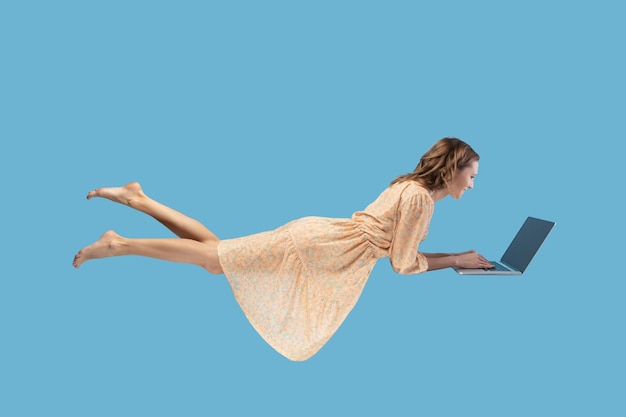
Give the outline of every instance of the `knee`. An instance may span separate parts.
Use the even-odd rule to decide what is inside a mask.
[[[219,256],[217,248],[218,246],[219,240],[213,240],[215,241],[206,242],[208,254],[206,261],[203,266],[209,273],[216,274],[223,274],[223,269],[219,260]]]
[[[204,268],[206,270],[210,273],[213,274],[223,274],[223,270],[220,264],[218,263],[217,265],[209,264],[205,265]]]

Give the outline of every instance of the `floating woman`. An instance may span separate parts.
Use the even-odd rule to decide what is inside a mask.
[[[201,223],[148,197],[136,181],[121,187],[99,188],[88,193],[87,198],[100,197],[129,206],[153,217],[180,238],[140,239],[122,237],[114,231],[107,231],[94,243],[80,250],[74,258],[73,265],[78,269],[86,260],[126,255],[136,255],[197,265],[211,273],[225,275],[239,304],[251,324],[270,346],[291,361],[304,361],[316,354],[338,329],[356,303],[378,259],[388,257],[394,271],[401,274],[413,274],[455,266],[470,268],[488,268],[492,266],[483,256],[472,250],[460,253],[421,253],[417,247],[426,237],[435,202],[449,195],[458,200],[467,189],[471,189],[478,170],[479,155],[466,143],[456,138],[442,138],[424,154],[413,172],[398,177],[366,208],[345,219],[317,217],[306,217],[292,221],[274,230],[238,238],[221,240]]]

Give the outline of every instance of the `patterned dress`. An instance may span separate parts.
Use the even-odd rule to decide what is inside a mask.
[[[331,338],[357,302],[378,258],[389,257],[393,270],[404,275],[424,272],[428,266],[426,258],[417,251],[419,243],[425,239],[435,203],[429,191],[413,181],[406,181],[389,186],[365,210],[354,213],[351,219],[307,217],[292,221],[274,230],[234,239],[222,240],[218,247],[219,260],[236,299],[251,324],[270,346],[290,360],[303,361],[314,355]]]

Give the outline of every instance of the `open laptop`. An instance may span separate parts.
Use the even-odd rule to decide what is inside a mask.
[[[554,222],[528,217],[512,241],[499,262],[493,261],[489,261],[496,267],[489,269],[480,269],[454,268],[456,272],[463,275],[520,275],[524,272],[555,224]]]

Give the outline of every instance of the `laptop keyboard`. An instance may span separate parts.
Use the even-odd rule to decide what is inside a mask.
[[[484,270],[489,271],[510,271],[510,270],[499,263],[495,262],[492,261],[491,263],[495,266],[492,268],[484,268]]]

